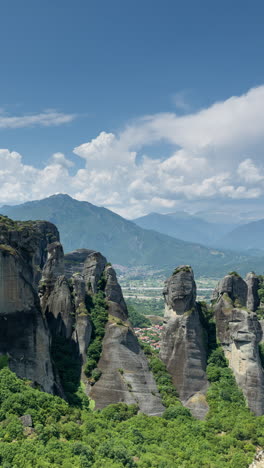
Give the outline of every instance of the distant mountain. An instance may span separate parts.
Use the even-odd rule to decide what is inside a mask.
[[[243,204],[239,203],[239,205],[235,204],[230,204],[224,206],[212,209],[205,210],[201,210],[195,213],[195,216],[200,218],[210,223],[225,224],[227,220],[231,220],[234,228],[238,226],[257,221],[264,218],[264,208],[262,203],[260,203],[253,208],[247,204],[244,199]]]
[[[151,229],[164,234],[180,239],[191,242],[198,242],[207,245],[211,245],[215,243],[216,239],[224,235],[229,231],[233,229],[235,225],[229,224],[221,224],[208,222],[203,219],[185,212],[177,212],[168,214],[151,213],[145,216],[133,220],[137,225],[145,229]]]
[[[90,203],[78,201],[67,195],[59,194],[42,200],[30,202],[15,206],[5,206],[0,209],[0,213],[17,220],[48,220],[57,225],[61,235],[61,239],[66,252],[81,248],[87,248],[100,251],[104,255],[113,263],[124,265],[150,265],[170,271],[175,265],[184,264],[191,264],[195,271],[196,275],[219,276],[231,270],[237,270],[242,274],[252,269],[262,273],[264,265],[264,259],[256,258],[207,248],[201,245],[187,242],[150,230],[142,229],[134,223],[127,220],[107,209],[95,206]]]
[[[218,244],[223,247],[234,250],[245,251],[249,251],[251,255],[254,251],[254,255],[259,254],[258,250],[264,251],[264,218],[238,227],[227,234],[223,238],[219,240]]]

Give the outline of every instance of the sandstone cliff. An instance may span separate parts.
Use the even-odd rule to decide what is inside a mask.
[[[166,365],[168,370],[172,376],[174,384],[184,405],[188,407],[197,418],[204,418],[208,410],[208,406],[204,395],[208,386],[208,382],[206,377],[207,339],[206,331],[202,325],[196,303],[196,287],[192,269],[188,266],[181,266],[176,269],[171,277],[166,281],[164,290],[165,308],[165,319],[164,332],[162,338],[160,356]]]
[[[226,276],[218,285],[214,293],[213,305],[216,322],[217,336],[223,348],[225,355],[229,362],[229,364],[234,373],[237,383],[241,388],[248,403],[249,407],[255,414],[260,415],[264,414],[264,376],[259,355],[258,345],[262,337],[262,332],[260,324],[255,313],[251,311],[256,308],[258,299],[256,293],[256,285],[257,279],[251,274],[247,276],[246,283],[241,277],[234,273]]]
[[[247,285],[247,307],[250,311],[255,312],[259,306],[260,305],[260,301],[258,293],[258,290],[260,286],[260,282],[258,276],[254,273],[252,272],[247,274],[245,281]]]
[[[41,275],[41,271],[47,259],[47,247],[51,242],[59,241],[59,235],[57,229],[51,223],[41,222],[34,222],[16,223],[5,217],[0,217],[0,354],[8,356],[9,366],[19,377],[28,379],[48,392],[53,392],[55,383],[50,353],[50,336],[46,321],[42,316],[40,302],[37,293],[37,285]]]
[[[75,370],[79,368],[79,378],[85,384],[86,392],[95,402],[97,408],[102,408],[108,404],[121,402],[138,404],[140,410],[148,414],[161,414],[164,409],[152,374],[149,369],[147,360],[127,319],[127,308],[113,268],[99,252],[83,249],[71,253],[64,256],[62,247],[57,237],[49,240],[53,241],[46,245],[47,254],[43,261],[39,274],[39,295],[45,326],[48,325],[47,336],[51,335],[51,341],[55,344],[57,353],[58,344],[66,346],[75,362]],[[97,375],[96,379],[86,374],[85,369],[89,344],[93,343],[95,330],[91,316],[94,305],[93,301],[99,292],[103,292],[105,300],[108,318],[105,328],[105,335],[102,341],[101,357],[94,370]],[[61,388],[55,363],[55,370],[57,382],[56,391],[64,396],[63,381]]]
[[[100,377],[92,386],[90,379],[86,378],[84,372],[81,377],[86,385],[87,393],[95,402],[97,408],[102,408],[109,404],[124,402],[128,404],[137,403],[140,409],[147,414],[161,414],[164,409],[160,399],[155,381],[149,369],[147,360],[139,345],[136,337],[127,319],[128,315],[121,288],[117,280],[115,272],[111,265],[107,263],[106,259],[99,252],[88,251],[87,258],[79,257],[83,264],[82,275],[86,295],[93,298],[100,290],[104,292],[108,313],[108,319],[102,344],[102,351],[97,368],[100,373]],[[77,257],[75,253],[75,266],[71,265],[71,271],[75,270],[75,274],[80,274]]]

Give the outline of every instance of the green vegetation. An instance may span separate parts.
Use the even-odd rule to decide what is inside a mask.
[[[207,394],[207,400],[210,406],[210,410],[207,419],[208,425],[212,427],[221,434],[229,434],[229,438],[230,442],[237,446],[244,447],[245,450],[254,451],[254,444],[258,443],[263,445],[264,439],[263,437],[264,433],[263,427],[264,417],[256,418],[247,407],[242,393],[237,386],[233,375],[231,371],[227,366],[226,360],[221,349],[218,346],[211,354],[208,361],[207,372],[208,378],[211,384]]]
[[[211,387],[208,392],[210,411],[206,421],[196,421],[174,396],[174,403],[165,410],[163,417],[151,417],[138,413],[136,404],[129,406],[123,403],[108,406],[100,412],[75,408],[59,398],[34,389],[26,382],[21,381],[8,369],[0,370],[0,468],[81,468],[92,467],[125,468],[247,468],[253,458],[256,447],[264,444],[264,417],[256,418],[248,411],[219,350],[210,357],[208,374],[212,380]],[[23,427],[20,417],[28,414],[32,416],[33,427]],[[152,356],[152,368],[154,373],[162,378],[163,370]],[[218,377],[212,376],[213,367],[221,369]]]
[[[89,405],[89,401],[82,389],[80,385],[81,367],[81,362],[76,353],[75,343],[61,336],[56,336],[52,338],[51,354],[54,364],[59,375],[60,379],[66,398],[71,405],[82,407]]]
[[[232,271],[228,273],[228,275],[233,276],[240,277],[240,276],[236,271]]]
[[[89,377],[91,383],[95,383],[99,379],[100,375],[100,371],[95,372],[97,364],[100,358],[102,350],[102,342],[105,332],[105,326],[107,322],[108,318],[108,312],[104,292],[100,289],[97,294],[92,297],[87,297],[87,302],[86,306],[89,312],[89,314],[92,324],[92,335],[90,344],[88,348],[87,355],[87,360],[84,371],[87,377]],[[101,284],[102,288],[104,283],[102,279]]]
[[[149,367],[153,373],[157,386],[159,392],[161,396],[163,404],[166,408],[178,406],[182,407],[182,405],[178,398],[177,392],[172,382],[172,379],[166,368],[165,364],[161,361],[158,355],[158,351],[154,349],[149,345],[140,341],[140,346],[141,346],[147,358],[149,363]],[[189,414],[190,415],[189,411],[187,410]]]
[[[14,256],[18,254],[17,253],[16,250],[9,245],[5,244],[0,244],[0,250],[4,252],[5,254],[5,252],[10,254]]]
[[[191,267],[189,265],[185,265],[183,266],[178,267],[173,271],[173,275],[174,275],[180,272],[191,272]]]
[[[1,356],[0,354],[0,370],[8,366],[8,356],[6,354],[2,354]]]
[[[259,280],[259,285],[258,294],[260,301],[260,305],[256,312],[259,320],[264,319],[264,278],[263,274],[258,276]]]
[[[263,275],[260,275],[258,276],[259,280],[259,286],[258,293],[260,301],[264,303],[264,277]]]
[[[88,313],[86,306],[83,302],[80,302],[80,303],[76,310],[76,315],[84,316],[89,314]]]
[[[129,309],[132,308],[139,314],[144,316],[145,315],[150,315],[163,316],[164,314],[164,300],[162,299],[157,300],[157,299],[142,300],[139,298],[126,298],[126,303]]]
[[[0,468],[80,468],[95,467],[120,468],[124,467],[139,468],[247,468],[254,456],[256,448],[264,445],[264,417],[255,417],[247,408],[242,394],[236,385],[234,377],[228,366],[222,350],[216,342],[215,327],[211,310],[204,303],[200,303],[199,308],[200,316],[209,334],[208,347],[209,351],[207,373],[210,384],[207,394],[207,399],[210,409],[205,421],[196,420],[181,403],[164,364],[158,357],[158,353],[149,346],[143,343],[141,345],[147,357],[165,408],[163,417],[150,417],[138,412],[137,405],[127,405],[123,403],[108,406],[101,411],[91,411],[91,405],[83,404],[77,407],[75,400],[71,405],[59,398],[32,388],[30,382],[20,380],[7,368],[0,369]],[[62,342],[55,348],[56,364],[64,384],[76,382],[77,390],[77,376],[71,362],[71,350]],[[92,317],[94,330],[93,344],[98,336],[102,337],[107,313],[103,291],[99,291],[87,308]],[[24,415],[30,415],[32,419],[32,427],[24,427],[20,418]],[[96,373],[101,372],[95,367],[90,371],[91,378],[96,379]],[[3,367],[7,362],[7,357],[3,356]],[[120,375],[124,373],[123,369],[119,369]],[[72,372],[71,378],[68,372]]]
[[[142,314],[137,311],[131,304],[128,304],[128,316],[131,323],[133,327],[136,327],[143,328],[151,326],[151,321],[146,317]]]

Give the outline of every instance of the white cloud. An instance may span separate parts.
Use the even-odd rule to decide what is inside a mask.
[[[68,168],[74,166],[74,163],[71,161],[65,158],[65,155],[62,153],[58,152],[53,154],[51,160],[52,163],[60,165],[60,166]]]
[[[248,158],[240,163],[237,170],[238,174],[242,180],[243,180],[247,183],[257,183],[264,180],[264,175],[261,169],[256,167],[256,166],[252,160]]]
[[[21,156],[17,153],[6,150],[0,150],[0,203],[15,202],[42,197],[58,192],[67,192],[78,199],[105,206],[123,215],[133,217],[152,211],[164,211],[193,205],[201,200],[210,201],[216,205],[225,200],[255,200],[263,196],[264,178],[262,155],[264,140],[264,86],[260,86],[239,97],[232,97],[193,114],[181,116],[171,113],[156,114],[138,119],[128,125],[118,134],[102,132],[95,138],[74,148],[73,153],[83,160],[83,168],[70,175],[69,170],[73,163],[61,153],[55,153],[45,168],[40,170],[23,164]],[[162,143],[169,143],[174,149],[168,157],[152,157],[150,148],[156,144],[162,147]],[[251,154],[250,158],[245,159],[245,154]]]
[[[77,116],[74,114],[67,114],[59,112],[53,111],[48,111],[37,114],[17,116],[9,116],[4,114],[0,112],[0,128],[22,128],[36,126],[42,126],[46,127],[51,126],[56,126],[68,123],[73,121]]]

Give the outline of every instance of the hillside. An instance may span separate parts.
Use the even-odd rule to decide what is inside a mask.
[[[177,264],[192,264],[196,275],[219,276],[231,270],[235,270],[243,274],[252,269],[262,273],[264,259],[207,248],[201,245],[187,242],[150,230],[142,229],[134,223],[127,220],[107,209],[95,206],[87,202],[78,201],[67,195],[58,194],[45,199],[14,206],[2,206],[0,212],[16,220],[47,220],[57,225],[61,235],[61,239],[66,252],[85,247],[88,245],[90,249],[100,251],[113,263],[125,265],[151,265],[165,269],[168,273]]]
[[[235,250],[252,250],[252,251],[257,249],[264,250],[264,241],[263,243],[264,235],[264,218],[238,227],[227,234],[217,243],[224,248],[229,248]]]
[[[228,224],[211,223],[204,220],[203,219],[185,212],[176,212],[167,214],[151,213],[145,216],[133,220],[137,225],[145,229],[151,229],[164,234],[190,242],[196,242],[207,245],[212,245],[213,242],[221,236],[233,229],[234,225]]]

